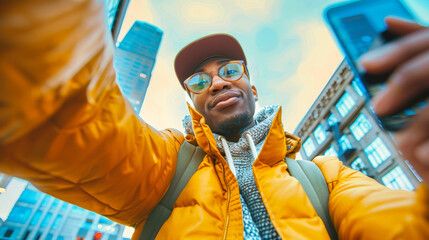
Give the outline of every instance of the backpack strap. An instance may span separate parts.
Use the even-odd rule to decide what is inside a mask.
[[[290,173],[294,177],[299,181],[303,188],[306,194],[310,200],[318,215],[322,220],[326,228],[331,239],[335,240],[338,239],[337,233],[334,227],[330,218],[329,210],[328,206],[329,198],[329,191],[326,182],[322,173],[317,165],[311,161],[305,160],[297,160],[289,158],[285,158]]]
[[[165,195],[149,215],[144,226],[141,234],[138,240],[153,240],[156,236],[164,223],[170,216],[177,198],[183,190],[192,176],[196,172],[206,153],[199,147],[191,144],[185,141],[181,146],[178,153],[176,170],[170,185]],[[322,220],[332,240],[338,239],[336,231],[331,221],[328,208],[329,192],[326,182],[319,168],[313,162],[305,160],[296,160],[289,158],[285,158],[290,174],[299,181],[310,200],[318,215]]]
[[[141,234],[138,240],[151,240],[155,238],[163,224],[170,216],[176,201],[178,197],[185,187],[190,179],[197,170],[204,157],[206,154],[201,148],[193,145],[185,141],[181,146],[178,153],[176,170],[170,185],[165,195],[149,215],[144,226]]]

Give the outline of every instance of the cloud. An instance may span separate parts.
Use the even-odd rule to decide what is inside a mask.
[[[223,6],[218,2],[211,2],[193,1],[185,4],[180,8],[181,14],[186,21],[191,24],[204,24],[215,23],[220,21],[224,18],[225,14],[225,10]]]
[[[245,15],[249,15],[261,18],[268,18],[273,15],[273,12],[275,12],[275,5],[276,1],[274,0],[236,0],[235,2],[238,7],[238,11]]]
[[[337,49],[326,27],[320,22],[312,21],[294,25],[293,34],[299,37],[302,44],[301,60],[295,73],[285,79],[282,83],[272,87],[276,98],[284,100],[283,104],[285,107],[283,114],[283,118],[287,128],[291,131],[295,128],[311,106],[338,66],[342,62],[343,57]]]

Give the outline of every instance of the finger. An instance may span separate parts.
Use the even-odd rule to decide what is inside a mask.
[[[429,140],[421,144],[417,147],[416,151],[416,155],[417,159],[418,159],[424,164],[429,166]]]
[[[403,107],[417,96],[420,96],[429,90],[429,49],[427,51],[401,65],[394,71],[390,77],[386,88],[383,92],[376,96],[373,102],[374,111],[380,116],[384,116],[392,114],[399,109],[403,108]]]
[[[418,31],[405,36],[398,40],[385,45],[375,50],[369,52],[363,55],[360,59],[360,61],[365,69],[370,73],[383,73],[393,69],[403,62],[420,53],[428,49],[429,49],[429,28],[425,28],[424,30]]]
[[[422,30],[426,27],[415,22],[409,20],[396,17],[385,17],[385,22],[388,27],[389,31],[390,31],[398,35],[404,35],[412,33],[418,31]]]
[[[424,153],[427,153],[427,149],[429,142],[429,133],[428,129],[429,121],[429,106],[428,106],[420,112],[409,124],[407,128],[399,132],[394,134],[394,135],[398,148],[402,153],[404,158],[409,160],[413,167],[426,182],[429,182],[429,155]]]

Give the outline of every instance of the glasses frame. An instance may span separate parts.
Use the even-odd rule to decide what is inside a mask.
[[[247,69],[243,60],[233,60],[231,61],[225,62],[224,64],[220,65],[217,71],[217,76],[221,78],[222,80],[230,82],[234,82],[240,80],[246,72],[246,76],[247,74],[248,76]],[[183,83],[184,85],[186,90],[194,94],[200,94],[204,93],[209,90],[212,85],[213,81],[213,77],[209,74],[205,72],[200,72],[192,74],[190,77],[188,77]],[[210,84],[208,88],[202,92],[198,93],[194,92],[193,91],[189,89],[188,84],[189,80],[195,76],[200,74],[205,74],[209,76],[210,78]],[[241,65],[242,69],[242,73],[240,77],[238,79],[234,80],[230,80],[222,78],[219,74],[221,68],[230,63],[238,63]]]

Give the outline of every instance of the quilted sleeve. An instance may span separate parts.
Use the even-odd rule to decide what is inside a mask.
[[[426,186],[422,184],[417,191],[413,192],[402,190],[392,190],[380,184],[373,179],[366,176],[360,172],[356,171],[345,166],[337,158],[329,157],[317,157],[314,161],[322,171],[328,184],[330,192],[329,205],[329,210],[333,223],[337,230],[340,239],[429,239],[429,229],[428,190]]]
[[[178,149],[184,140],[182,134],[176,130],[158,131],[136,116],[131,107],[124,99],[115,82],[115,73],[112,65],[113,53],[113,44],[104,20],[103,1],[93,0],[84,1],[19,0],[0,2],[0,171],[28,180],[39,189],[56,197],[104,215],[121,223],[131,225],[145,217],[163,196],[174,174]]]

